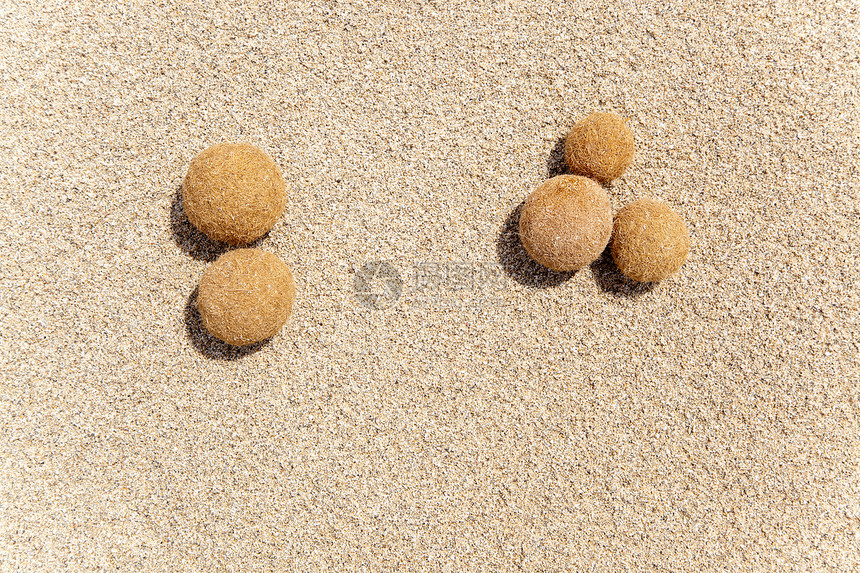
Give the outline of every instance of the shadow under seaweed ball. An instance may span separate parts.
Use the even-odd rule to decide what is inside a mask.
[[[677,272],[686,260],[690,247],[690,236],[684,220],[666,204],[654,199],[641,199],[628,204],[618,211],[615,217],[611,242],[611,253],[617,267],[626,276],[639,282],[650,282],[663,280]]]
[[[279,169],[269,156],[255,146],[245,143],[220,143],[207,148],[192,161],[182,186],[182,201],[187,217],[192,224],[212,239],[232,245],[248,244],[263,236],[272,228],[284,211],[286,203],[286,186]]]
[[[215,337],[230,345],[243,346],[266,340],[276,334],[289,318],[295,301],[296,289],[293,276],[288,266],[276,255],[257,249],[237,249],[224,254],[207,268],[200,281],[197,302],[202,324]]]
[[[610,112],[595,112],[575,124],[566,137],[564,154],[565,159],[573,173],[593,178],[603,183],[607,183],[621,175],[631,163],[634,155],[634,141],[632,133],[621,116]]]
[[[559,175],[546,181],[535,189],[526,200],[523,206],[519,222],[520,240],[525,250],[535,261],[554,271],[575,271],[590,264],[599,257],[609,241],[612,230],[612,213],[609,199],[603,188],[592,179],[573,175]]]

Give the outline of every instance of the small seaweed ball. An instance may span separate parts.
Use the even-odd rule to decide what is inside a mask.
[[[597,259],[605,248],[610,238],[612,229],[612,213],[609,199],[603,188],[593,180],[585,177],[570,175],[559,175],[546,181],[535,189],[526,200],[520,214],[519,225],[520,240],[527,253],[540,264],[554,271],[572,271],[580,269]]]
[[[611,247],[611,252],[616,265],[623,274],[632,279],[644,282],[660,281],[675,273],[683,264],[689,252],[690,244],[689,232],[682,218],[663,202],[653,199],[641,199],[628,204],[618,211],[615,217]]]
[[[634,142],[632,132],[620,116],[610,112],[595,112],[574,125],[565,139],[565,159],[573,173],[591,177],[601,182],[606,183],[620,176],[631,163],[634,155]]]
[[[212,146],[200,153],[192,162],[183,183],[182,198],[184,209],[191,223],[212,239],[234,245],[247,244],[261,237],[271,229],[284,211],[286,200],[285,183],[277,166],[263,151],[247,143],[221,143]]]
[[[198,290],[197,303],[203,325],[215,337],[231,345],[240,346],[248,345],[270,338],[284,325],[291,313],[296,294],[294,278],[288,266],[276,255],[257,249],[248,248],[229,251],[221,256],[207,268],[201,279]]]

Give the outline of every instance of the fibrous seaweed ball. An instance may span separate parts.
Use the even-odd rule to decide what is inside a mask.
[[[291,313],[296,293],[294,278],[288,266],[276,255],[257,249],[237,249],[224,254],[206,269],[199,284],[197,303],[203,325],[215,337],[231,345],[240,346],[248,345],[270,338],[284,325]]]
[[[625,206],[615,215],[611,245],[611,252],[616,265],[623,274],[632,279],[643,282],[660,281],[674,274],[685,261],[690,249],[690,238],[688,230],[682,218],[663,202],[653,199],[640,199]]]
[[[621,117],[612,112],[595,112],[574,125],[565,139],[565,160],[573,173],[593,178],[601,182],[606,183],[620,176],[631,163],[634,155],[634,142],[632,132]]]
[[[604,189],[593,180],[585,177],[570,175],[559,175],[548,180],[536,188],[526,200],[520,214],[519,229],[521,243],[529,255],[540,264],[554,271],[572,271],[580,269],[597,259],[605,248],[610,238],[612,229],[612,213],[609,199]]]
[[[271,229],[283,212],[286,204],[285,183],[278,167],[263,151],[248,143],[220,143],[207,148],[192,161],[182,187],[182,198],[184,209],[191,223],[212,239],[234,245],[248,244],[261,237]]]

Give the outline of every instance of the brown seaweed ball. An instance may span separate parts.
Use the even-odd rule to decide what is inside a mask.
[[[234,245],[247,244],[261,237],[271,229],[283,212],[286,204],[285,183],[279,169],[269,156],[255,146],[245,143],[220,143],[207,148],[192,161],[182,187],[182,199],[184,208],[190,222],[212,239]]]
[[[606,183],[620,176],[631,163],[634,155],[634,142],[632,132],[620,116],[610,112],[595,112],[575,124],[568,134],[565,141],[565,160],[573,173],[594,178],[601,182]]]
[[[296,294],[294,278],[289,268],[278,256],[258,249],[249,248],[229,251],[221,256],[207,268],[201,279],[198,290],[197,303],[203,325],[215,337],[231,345],[240,346],[248,345],[270,338],[284,325],[291,313]]]
[[[580,269],[597,259],[605,248],[610,238],[612,229],[612,213],[609,199],[603,188],[593,180],[585,177],[570,175],[559,175],[546,181],[535,189],[525,201],[519,219],[520,240],[527,253],[540,264],[554,271],[572,271]]]
[[[690,238],[688,230],[682,218],[663,202],[653,199],[641,199],[628,204],[618,211],[615,217],[611,246],[611,252],[616,265],[623,274],[632,279],[643,282],[660,281],[675,273],[683,264],[689,252],[690,246]]]

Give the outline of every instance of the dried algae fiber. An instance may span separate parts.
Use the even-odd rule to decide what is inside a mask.
[[[611,242],[611,252],[616,265],[624,275],[637,281],[650,282],[663,280],[678,271],[686,259],[690,248],[690,236],[683,219],[666,204],[656,199],[641,199],[628,204],[618,211],[615,217]]]
[[[610,112],[595,112],[575,124],[568,134],[565,141],[565,160],[573,173],[593,178],[603,183],[607,183],[621,175],[631,163],[634,155],[634,142],[632,132],[620,116]]]
[[[529,255],[540,264],[555,271],[575,271],[589,264],[598,258],[608,243],[612,230],[612,213],[609,199],[603,188],[592,179],[573,175],[559,175],[546,181],[535,189],[525,201],[519,220],[519,231],[521,243]]]
[[[278,256],[258,249],[250,248],[230,251],[221,256],[207,268],[202,277],[198,289],[197,304],[204,327],[215,337],[231,345],[240,346],[252,344],[269,338],[276,334],[289,318],[295,301],[296,289],[293,276],[289,268]]]
[[[185,211],[190,222],[212,239],[232,245],[242,245],[250,243],[266,234],[274,225],[283,212],[286,204],[285,183],[279,169],[269,156],[255,146],[245,143],[220,143],[207,148],[192,161],[182,187],[182,200]]]

